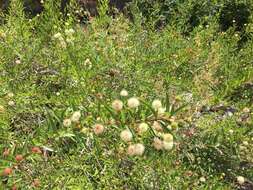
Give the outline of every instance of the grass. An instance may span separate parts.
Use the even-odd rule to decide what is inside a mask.
[[[0,170],[3,171],[0,177],[0,189],[11,189],[15,186],[19,189],[180,189],[251,189],[253,181],[253,166],[252,95],[253,72],[252,61],[253,49],[252,36],[242,46],[238,46],[242,34],[231,28],[225,32],[218,32],[219,26],[215,16],[208,26],[200,25],[187,35],[183,34],[180,24],[171,24],[158,31],[148,25],[143,25],[141,16],[136,13],[133,23],[121,14],[113,18],[105,14],[107,9],[105,5],[100,7],[101,14],[85,25],[78,24],[72,13],[65,18],[57,11],[52,2],[46,2],[44,12],[34,18],[28,19],[22,11],[22,5],[18,2],[12,3],[8,14],[3,15],[0,27],[0,66],[1,70],[0,111]],[[174,147],[170,150],[155,150],[153,143],[154,136],[162,140],[163,133],[171,133],[174,137]],[[129,156],[128,145],[142,143],[145,147],[144,153],[139,156]],[[152,105],[154,99],[160,99],[167,112],[159,115]],[[133,135],[131,142],[125,142],[119,137],[123,129],[129,129]],[[125,105],[120,112],[115,111],[110,104],[116,99],[120,99]],[[81,116],[69,126],[64,126],[63,121],[79,111]],[[136,108],[129,108],[127,99],[131,97],[138,97],[141,105]],[[138,125],[145,121],[149,126],[148,131],[142,135],[138,134]],[[101,135],[96,135],[93,128],[94,124],[102,124],[105,128]],[[159,121],[163,132],[158,132],[152,127],[153,121]],[[248,35],[252,35],[253,21],[246,26]],[[129,96],[125,97],[120,96],[121,89],[127,89]],[[244,183],[239,184],[237,180],[238,175],[246,178]],[[22,155],[23,159],[18,159],[16,155]],[[5,169],[10,167],[12,174]]]

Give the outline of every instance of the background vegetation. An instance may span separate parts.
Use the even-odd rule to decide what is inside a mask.
[[[67,14],[61,13],[61,1],[44,1],[44,10],[34,17],[24,10],[23,1],[12,0],[7,10],[1,13],[0,38],[0,151],[0,189],[185,189],[253,189],[253,123],[252,119],[253,87],[253,34],[252,1],[236,1],[168,0],[158,1],[140,0],[131,2],[126,8],[129,12],[117,13],[109,7],[107,1],[100,1],[98,8],[99,16],[87,20],[85,9],[81,9],[74,1],[70,3]],[[142,121],[152,127],[153,121],[158,121],[164,131],[174,136],[174,146],[172,150],[155,150],[153,140],[161,135],[151,128],[143,137],[135,131]],[[146,149],[142,156],[130,156],[127,147],[135,143],[143,143]],[[161,117],[152,107],[153,99],[160,99],[166,111]],[[121,131],[127,128],[132,132],[134,139],[126,144],[120,137]],[[141,105],[136,109],[128,108],[129,97],[138,97]],[[123,110],[119,112],[113,110],[111,104],[116,99],[121,99],[124,104]],[[93,125],[100,123],[106,128],[101,135],[97,135]],[[128,90],[128,97],[119,96],[122,89]],[[65,121],[72,117],[72,124],[68,127]],[[80,113],[82,115],[74,122],[73,115]]]

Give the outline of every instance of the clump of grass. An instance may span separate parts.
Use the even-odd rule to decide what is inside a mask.
[[[233,26],[226,31],[220,32],[218,15],[214,15],[208,20],[208,24],[200,19],[197,25],[186,33],[182,26],[189,20],[178,20],[179,24],[171,24],[157,30],[155,17],[144,24],[143,18],[137,8],[133,6],[133,21],[129,20],[122,15],[118,15],[114,18],[106,14],[108,7],[105,0],[100,6],[100,16],[90,20],[84,27],[80,24],[74,14],[62,15],[59,9],[59,1],[45,1],[43,13],[35,17],[29,19],[23,11],[22,1],[13,1],[8,12],[1,17],[3,21],[0,26],[0,133],[1,187],[5,188],[80,189],[166,189],[170,188],[181,189],[230,189],[252,187],[252,123],[251,84],[253,68],[251,63],[252,47],[252,22],[250,17],[243,31],[250,37],[239,47],[242,33]]]

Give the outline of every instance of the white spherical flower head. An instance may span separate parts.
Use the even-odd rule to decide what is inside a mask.
[[[139,143],[137,145],[136,143],[134,147],[135,151],[134,149],[135,155],[140,156],[142,156],[143,155],[145,150],[145,146],[143,144]]]
[[[168,150],[172,150],[174,144],[172,143],[174,142],[169,142],[163,141],[163,147],[164,149],[170,151]]]
[[[171,133],[167,133],[163,135],[163,140],[166,142],[173,142],[173,135],[169,134]]]
[[[93,130],[96,135],[99,135],[103,133],[105,128],[104,127],[102,124],[96,124],[93,126]]]
[[[242,176],[238,176],[237,178],[237,182],[241,185],[245,183],[245,178]]]
[[[246,106],[243,110],[244,113],[250,113],[250,109],[247,107]]]
[[[121,111],[123,108],[123,102],[120,100],[114,100],[112,103],[112,108],[116,111]]]
[[[157,111],[158,111],[159,108],[162,108],[162,104],[160,100],[157,99],[153,101],[152,104],[152,108]]]
[[[15,106],[15,102],[13,101],[9,101],[8,104],[10,106]]]
[[[207,181],[206,180],[205,177],[200,177],[199,181],[203,183]]]
[[[124,89],[122,91],[121,89],[120,96],[124,97],[128,96],[128,92]]]
[[[124,142],[128,142],[132,140],[133,136],[131,132],[127,129],[125,130],[124,130],[120,133],[120,137]]]
[[[15,64],[19,65],[20,63],[21,65],[21,60],[19,59],[18,58],[15,62]]]
[[[145,133],[148,129],[148,124],[146,123],[141,123],[140,125],[139,123],[138,129],[138,133],[141,134]]]
[[[79,111],[75,111],[71,117],[71,121],[74,122],[79,122],[81,116],[81,112]]]
[[[133,97],[129,99],[128,98],[127,104],[129,108],[137,108],[140,104],[139,100],[137,98]]]
[[[163,144],[162,140],[158,139],[160,138],[155,137],[153,141],[153,145],[156,150],[160,150],[163,149]]]
[[[58,39],[62,37],[61,33],[56,33],[54,36],[55,39]]]
[[[13,98],[14,96],[15,95],[11,92],[10,91],[7,95],[8,98]]]
[[[135,145],[129,145],[127,149],[127,154],[130,156],[134,156],[135,154]]]
[[[72,122],[71,123],[71,119],[64,119],[63,122],[63,126],[68,127],[70,126]]]

